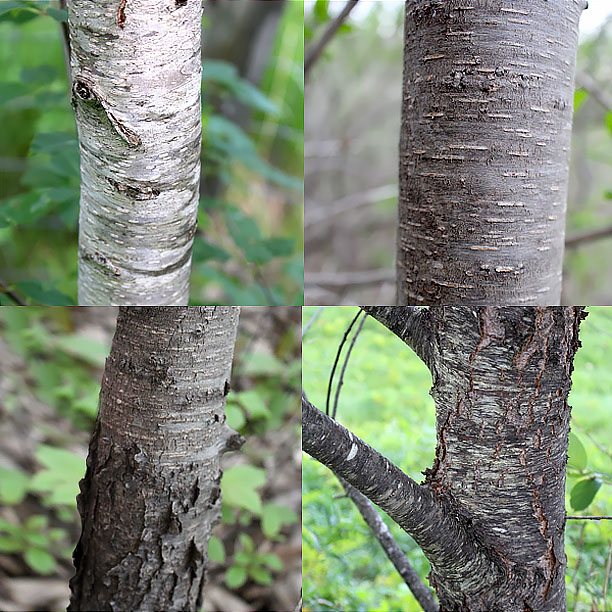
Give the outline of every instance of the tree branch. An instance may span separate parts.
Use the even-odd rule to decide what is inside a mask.
[[[469,591],[497,587],[506,580],[507,574],[499,554],[481,544],[477,526],[469,524],[447,500],[437,497],[427,488],[418,484],[386,458],[335,421],[328,417],[309,402],[303,392],[302,397],[303,450],[344,479],[383,510],[415,540],[431,563],[435,576],[440,578],[439,584]],[[465,559],[471,559],[468,566]]]
[[[347,18],[359,0],[349,0],[344,7],[340,14],[331,22],[323,33],[321,37],[306,53],[304,65],[304,78],[306,79],[307,75],[312,67],[320,57],[324,49]]]
[[[583,244],[589,242],[608,237],[612,235],[612,226],[605,227],[593,230],[587,230],[566,238],[565,245],[566,248],[574,248]]]
[[[352,486],[341,478],[338,479],[344,488],[348,497],[353,501],[363,518],[380,544],[385,553],[425,612],[438,612],[439,607],[430,591],[422,581],[393,537],[389,529],[368,499]]]
[[[0,293],[5,295],[18,305],[21,306],[27,306],[27,303],[23,301],[19,295],[12,290],[0,279]]]
[[[401,307],[383,306],[362,306],[363,310],[386,327],[408,345],[427,366],[431,371],[434,367],[433,348],[433,336],[429,318],[429,312],[427,308],[412,306]]]

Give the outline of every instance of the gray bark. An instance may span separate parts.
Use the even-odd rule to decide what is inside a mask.
[[[425,483],[419,485],[370,447],[303,400],[303,448],[383,509],[416,540],[431,563],[430,581],[437,593],[442,611],[558,612],[565,609],[564,497],[570,411],[567,401],[575,352],[579,348],[578,327],[584,315],[582,307],[433,307],[419,315],[427,319],[436,414],[437,442],[435,465],[426,471]],[[404,308],[394,308],[394,315],[379,313],[381,321],[398,321]],[[413,335],[397,334],[409,344],[424,336],[415,328]],[[402,329],[394,322],[389,328],[396,333]],[[414,309],[406,309],[407,318],[414,317]]]
[[[192,240],[195,233],[200,171],[201,119],[201,0],[74,0],[68,3],[71,47],[72,95],[80,143],[81,167],[81,193],[79,227],[79,305],[186,305],[188,300]]]
[[[400,188],[397,257],[398,304],[558,304],[560,300],[575,62],[578,40],[578,20],[586,2],[579,0],[409,0],[406,4],[403,92],[399,177]]]
[[[224,406],[229,384],[238,314],[238,307],[134,307],[120,309],[111,351],[105,367],[100,398],[100,408],[90,445],[86,472],[77,501],[83,524],[82,534],[74,553],[76,573],[71,582],[72,597],[69,610],[146,610],[193,611],[201,608],[209,535],[220,518],[220,454],[238,448],[242,439],[225,424]]]

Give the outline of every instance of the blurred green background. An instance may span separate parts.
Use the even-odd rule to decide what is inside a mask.
[[[261,0],[249,1],[205,0],[203,26],[203,129],[202,176],[198,231],[194,244],[190,301],[197,304],[302,304],[303,291],[303,1]],[[57,0],[0,1],[0,153],[0,304],[15,304],[6,290],[28,304],[76,304],[77,236],[79,185],[78,140],[70,102],[61,32],[67,16]]]
[[[112,307],[34,307],[0,307],[0,609],[6,612],[65,609],[69,595],[68,581],[74,572],[71,556],[81,531],[76,506],[79,481],[84,473],[89,439],[97,413],[101,376],[115,327],[117,309]],[[209,546],[210,563],[203,610],[230,612],[289,609],[297,602],[301,586],[300,473],[298,390],[301,376],[300,307],[242,307],[226,411],[228,423],[247,439],[240,451],[223,455],[222,522],[216,527]]]
[[[395,304],[395,242],[397,218],[398,155],[402,77],[403,23],[404,0],[360,1],[308,76],[305,109],[305,202],[306,304]],[[607,227],[607,237],[579,242],[565,251],[562,304],[612,304],[612,268],[606,264],[612,259],[612,99],[612,4],[603,0],[590,0],[588,9],[583,12],[580,23],[581,41],[578,53],[566,238],[572,238]],[[323,0],[307,0],[305,18],[306,45],[307,49],[346,2]]]
[[[348,498],[333,499],[345,492],[327,468],[303,454],[303,527],[303,582],[305,610],[398,611],[417,612],[421,609]],[[405,344],[374,319],[368,317],[356,342],[344,379],[337,417],[340,422],[387,457],[418,482],[423,480],[422,471],[433,464],[436,443],[434,405],[429,393],[431,379],[428,369]],[[582,345],[575,358],[572,389],[569,402],[572,406],[572,430],[566,504],[568,514],[612,515],[612,422],[612,379],[609,355],[612,348],[612,308],[592,307],[580,330]],[[586,521],[568,520],[566,532],[568,610],[575,612],[609,610],[612,606],[609,559],[612,549],[612,521]],[[356,307],[304,307],[303,324],[317,316],[303,338],[303,387],[312,403],[324,410],[329,375],[343,333],[357,312]],[[423,580],[429,571],[429,564],[411,538],[383,514],[394,536]],[[600,488],[582,512],[572,507],[571,492],[579,480],[587,480]],[[608,584],[607,607],[603,600],[606,580]]]

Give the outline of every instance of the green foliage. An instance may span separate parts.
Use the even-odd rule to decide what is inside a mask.
[[[574,97],[574,113],[578,112],[588,97],[588,92],[583,89],[579,88],[575,90]]]
[[[234,563],[226,573],[225,579],[227,586],[233,589],[238,588],[244,584],[249,577],[259,584],[266,585],[271,584],[273,579],[269,570],[273,570],[278,571],[282,570],[282,563],[280,559],[277,555],[269,553],[257,553],[253,540],[246,534],[243,533],[238,536],[241,544],[241,549],[234,554]]]
[[[255,514],[259,514],[261,510],[261,499],[256,490],[265,484],[265,471],[261,469],[248,465],[237,465],[227,469],[224,473],[221,484],[221,489],[224,503],[239,508],[243,508],[249,510]]]
[[[34,515],[26,519],[23,524],[16,525],[0,517],[0,552],[22,554],[25,561],[35,572],[45,575],[53,573],[56,567],[56,556],[67,557],[66,551],[61,552],[58,545],[67,539],[67,532],[63,529],[49,527],[48,518],[42,515]]]
[[[574,510],[580,511],[585,509],[590,505],[601,486],[602,482],[601,480],[593,476],[579,480],[573,487],[571,493],[571,504]]]
[[[11,505],[20,503],[24,498],[28,488],[29,477],[19,469],[11,469],[0,466],[0,505]]]

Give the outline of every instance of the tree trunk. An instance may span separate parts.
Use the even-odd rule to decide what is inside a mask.
[[[99,413],[90,445],[85,476],[77,502],[84,526],[74,554],[76,573],[71,582],[72,597],[69,610],[145,610],[194,611],[201,608],[209,535],[220,518],[220,454],[239,448],[242,439],[225,424],[225,397],[228,391],[238,314],[237,307],[135,307],[121,309],[111,350],[103,375]]]
[[[81,192],[79,228],[79,305],[187,305],[192,242],[196,227],[200,171],[201,113],[201,0],[74,0],[68,3],[71,46],[72,98],[80,141],[81,169]]]
[[[398,254],[397,258],[398,304],[558,304],[560,300],[575,62],[578,40],[578,20],[586,2],[579,0],[552,2],[545,0],[411,0],[406,2],[402,121],[400,143]]]
[[[557,612],[565,609],[564,496],[570,412],[567,402],[580,320],[585,316],[582,307],[440,307],[423,310],[411,308],[369,307],[365,309],[412,347],[432,371],[437,433],[436,459],[421,486],[355,436],[303,400],[303,449],[333,470],[378,505],[415,539],[432,565],[430,580],[438,595],[441,611]]]

